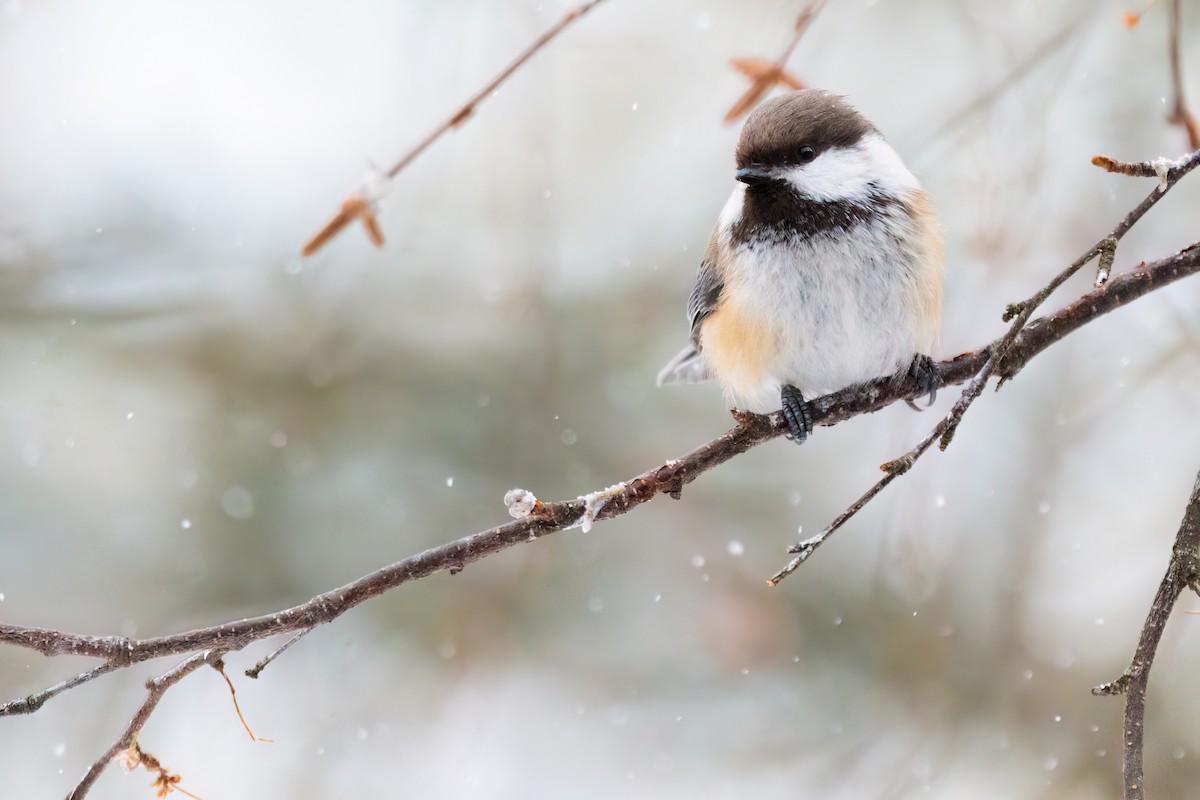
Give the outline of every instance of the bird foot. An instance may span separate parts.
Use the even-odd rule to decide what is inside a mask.
[[[925,408],[932,406],[936,399],[939,382],[939,376],[935,362],[929,356],[918,354],[913,359],[907,371],[908,377],[915,379],[921,391],[918,397],[928,396],[929,400]],[[906,399],[906,403],[914,410],[919,412],[925,409],[916,404],[913,399]]]
[[[788,426],[788,432],[787,437],[798,444],[803,444],[812,432],[814,425],[809,405],[804,399],[799,389],[789,384],[783,386],[781,391],[782,415]]]

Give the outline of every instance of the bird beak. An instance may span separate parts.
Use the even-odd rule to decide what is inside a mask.
[[[735,174],[736,180],[752,186],[773,180],[774,177],[769,170],[761,167],[753,166],[749,166],[738,169]]]

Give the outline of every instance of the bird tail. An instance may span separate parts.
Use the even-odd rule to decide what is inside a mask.
[[[664,366],[657,376],[657,385],[661,387],[665,385],[680,382],[690,384],[699,383],[710,380],[713,376],[705,359],[694,345],[689,345]]]

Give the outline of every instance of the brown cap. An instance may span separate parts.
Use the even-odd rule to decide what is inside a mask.
[[[877,129],[842,97],[820,89],[803,89],[778,96],[760,105],[749,117],[743,128],[736,151],[738,167],[784,165],[802,162],[798,151],[807,145],[819,153],[829,149],[854,147],[867,133],[878,133]]]

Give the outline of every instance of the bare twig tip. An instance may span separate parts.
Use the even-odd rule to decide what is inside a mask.
[[[1090,692],[1095,696],[1108,696],[1119,695],[1125,693],[1132,677],[1127,671],[1114,681],[1107,682],[1094,687]]]
[[[16,700],[12,701],[0,706],[0,717],[33,713],[39,710],[42,706],[47,698],[46,692],[38,695],[32,695]]]

